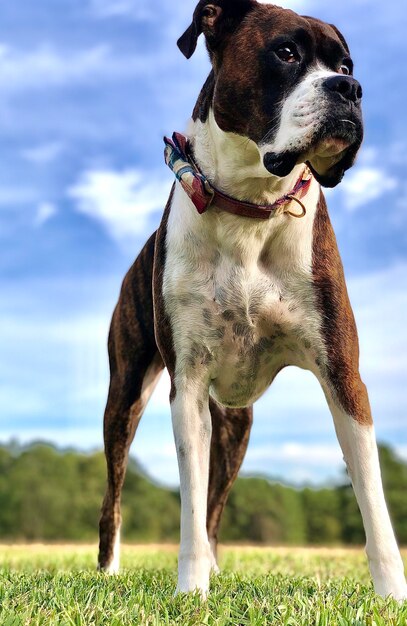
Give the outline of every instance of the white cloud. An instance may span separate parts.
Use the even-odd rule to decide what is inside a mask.
[[[101,449],[103,445],[102,431],[94,428],[81,428],[80,431],[76,428],[67,428],[63,427],[59,428],[45,426],[37,428],[21,428],[17,434],[11,427],[2,427],[0,431],[0,445],[16,439],[20,445],[31,444],[34,441],[42,441],[52,443],[62,447],[73,447],[85,451],[89,451],[95,449]],[[30,400],[31,399],[27,399],[27,406]]]
[[[153,57],[146,55],[119,55],[114,52],[109,45],[104,44],[81,50],[59,50],[51,46],[41,46],[37,49],[26,51],[17,50],[8,46],[0,45],[0,84],[3,92],[13,92],[64,86],[68,84],[94,81],[144,75],[150,71],[151,63],[155,63],[164,68],[169,61],[168,55],[161,55],[158,51]]]
[[[405,312],[407,308],[407,292],[405,288],[407,272],[407,266],[405,262],[401,262],[391,268],[354,278],[348,281],[349,292],[355,312],[359,333],[362,351],[361,356],[363,368],[371,375],[380,379],[390,378],[398,372],[407,372],[407,333],[405,329]]]
[[[333,463],[337,465],[341,463],[343,457],[339,445],[304,444],[299,442],[285,442],[280,445],[259,445],[248,452],[248,465],[256,461],[263,460],[278,462],[300,463],[307,466],[331,466]]]
[[[35,223],[38,227],[45,223],[57,213],[57,209],[55,205],[51,203],[47,202],[42,202],[38,207],[35,219]]]
[[[340,189],[344,197],[345,203],[345,207],[350,211],[354,210],[378,198],[383,196],[388,192],[394,190],[398,185],[397,179],[388,174],[388,172],[378,166],[370,165],[363,165],[361,166],[356,166],[354,170],[348,173],[342,184]]]
[[[27,86],[50,84],[61,84],[74,80],[82,79],[91,73],[100,69],[104,62],[108,60],[109,52],[107,46],[98,46],[88,50],[65,55],[49,47],[43,46],[33,51],[23,52],[18,50],[14,50],[7,46],[0,46],[0,82],[2,86],[9,89],[23,84]]]
[[[277,444],[267,444],[249,447],[242,469],[243,474],[263,474],[278,478],[285,482],[321,484],[321,481],[326,482],[337,481],[343,474],[345,467],[341,450],[338,442],[322,444],[310,444],[287,440]]]
[[[77,210],[101,222],[114,239],[123,242],[142,235],[148,230],[148,224],[151,214],[158,210],[163,210],[169,194],[169,188],[160,178],[136,169],[127,169],[122,171],[102,170],[92,170],[84,173],[78,183],[71,187],[68,191],[68,195],[77,201]]]
[[[366,166],[367,165],[371,165],[377,163],[379,156],[380,152],[378,148],[374,146],[370,145],[363,145],[358,156],[358,164]]]

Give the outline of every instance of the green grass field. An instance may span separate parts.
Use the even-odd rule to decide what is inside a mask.
[[[210,598],[203,602],[196,596],[181,595],[174,597],[176,578],[176,548],[172,546],[122,547],[122,575],[111,577],[95,572],[96,548],[87,546],[0,546],[0,626],[40,625],[93,626],[161,625],[177,624],[181,626],[208,625],[344,626],[407,625],[407,602],[401,606],[390,600],[384,601],[374,595],[362,550],[273,548],[224,548],[221,553],[222,574],[212,577]]]

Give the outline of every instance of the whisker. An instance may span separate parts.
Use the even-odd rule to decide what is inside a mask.
[[[342,119],[338,121],[348,123],[356,127],[356,124],[350,120],[344,119]]]

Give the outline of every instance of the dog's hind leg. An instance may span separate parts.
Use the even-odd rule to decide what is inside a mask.
[[[104,419],[104,435],[107,470],[107,489],[102,508],[102,512],[99,526],[100,534],[98,565],[99,569],[112,573],[117,572],[119,564],[120,527],[121,523],[120,504],[121,492],[125,476],[130,445],[134,437],[140,419],[164,366],[155,342],[153,320],[152,288],[151,284],[155,235],[153,235],[147,243],[124,280],[118,304],[114,312],[109,337],[109,355],[111,379]]]
[[[207,523],[208,537],[213,555],[213,569],[217,572],[217,553],[218,531],[222,514],[230,491],[237,476],[247,449],[253,418],[253,407],[234,409],[224,408],[211,398],[210,403],[210,409],[212,420],[212,431],[208,496]]]

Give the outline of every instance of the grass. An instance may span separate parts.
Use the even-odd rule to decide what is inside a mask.
[[[0,626],[77,626],[194,625],[261,626],[265,625],[288,626],[407,626],[407,602],[400,606],[392,600],[382,600],[374,595],[362,550],[281,548],[224,548],[221,553],[222,575],[212,577],[210,598],[205,602],[193,595],[173,596],[176,582],[176,548],[172,546],[124,546],[122,550],[123,573],[115,578],[94,572],[96,548],[88,546],[0,546]]]

